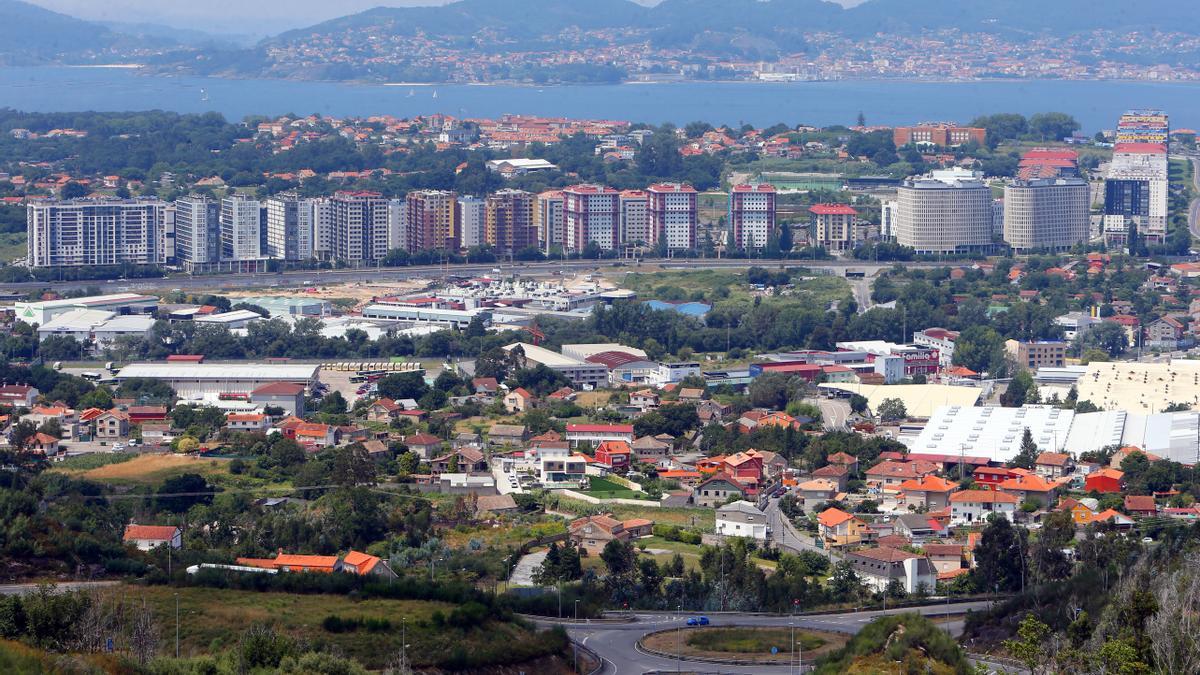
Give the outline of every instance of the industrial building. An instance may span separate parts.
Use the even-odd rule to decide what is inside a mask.
[[[16,319],[29,324],[43,325],[56,316],[78,309],[104,310],[121,314],[153,314],[157,309],[159,302],[158,297],[131,293],[119,293],[106,295],[28,302],[16,302],[13,307]]]
[[[1122,410],[1140,414],[1157,413],[1174,404],[1183,404],[1193,408],[1200,406],[1200,361],[1186,360],[1174,360],[1160,363],[1134,362],[1091,362],[1076,384],[1078,400],[1090,402],[1103,410]]]
[[[1052,406],[1036,405],[1017,408],[958,406],[943,406],[936,409],[916,439],[904,439],[911,453],[956,456],[986,457],[990,462],[1007,462],[1018,454],[1026,428],[1030,432],[1040,451],[1061,452],[1066,448],[1075,413]]]
[[[222,395],[236,397],[248,396],[254,391],[265,385],[281,382],[300,384],[311,390],[318,380],[319,364],[294,364],[244,363],[240,362],[223,364],[197,363],[139,363],[126,366],[117,373],[116,380],[120,382],[132,379],[151,379],[161,381],[171,386],[180,398],[186,400],[219,400]]]
[[[492,324],[492,312],[479,309],[464,310],[438,309],[386,303],[376,303],[364,307],[361,313],[362,317],[368,319],[381,319],[399,321],[416,324],[432,324],[444,326],[448,328],[464,329],[478,316],[487,326]]]
[[[570,357],[539,346],[527,343],[513,343],[503,348],[510,352],[519,348],[523,354],[526,363],[530,366],[543,365],[562,374],[575,385],[589,388],[602,387],[607,384],[609,372],[607,367],[600,363],[594,363]]]

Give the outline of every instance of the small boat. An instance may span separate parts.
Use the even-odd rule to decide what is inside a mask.
[[[412,97],[415,96],[415,89],[411,89],[410,87],[410,91],[408,93],[408,97]]]
[[[203,88],[200,90],[201,94],[201,101],[208,101],[209,99],[209,95],[206,89]]]
[[[435,99],[439,97],[439,94],[437,90],[434,90],[432,96]]]

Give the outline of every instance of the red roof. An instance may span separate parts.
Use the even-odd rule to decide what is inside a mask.
[[[849,205],[839,204],[817,204],[809,208],[810,212],[817,215],[857,215],[857,211]]]
[[[124,541],[150,540],[153,541],[169,541],[174,537],[178,529],[176,526],[165,526],[139,525],[131,524],[126,526],[123,538]]]
[[[1114,148],[1114,152],[1121,153],[1161,154],[1167,154],[1167,148],[1165,144],[1145,143],[1118,143]]]
[[[167,362],[182,362],[201,363],[205,359],[204,355],[179,354],[181,355],[169,355],[166,359]]]
[[[252,391],[252,395],[283,395],[294,396],[300,394],[305,390],[305,386],[300,384],[287,382],[277,382],[264,385]]]
[[[733,187],[731,191],[741,193],[752,193],[756,192],[761,193],[773,193],[777,191],[773,185],[765,183],[755,184],[756,185],[746,184],[740,184]]]

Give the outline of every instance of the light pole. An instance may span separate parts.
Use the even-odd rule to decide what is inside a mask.
[[[677,673],[681,673],[682,647],[682,634],[684,630],[683,628],[677,628],[677,648],[676,652],[677,660]],[[682,605],[681,602],[678,606],[678,610],[682,615]]]
[[[175,657],[178,659],[180,655],[180,631],[179,608],[179,595],[177,591],[174,595],[175,597],[175,621],[176,625],[175,638]]]

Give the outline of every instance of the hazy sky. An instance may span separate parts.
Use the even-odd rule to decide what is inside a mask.
[[[43,7],[88,20],[159,23],[199,29],[262,35],[271,34],[379,6],[443,5],[450,0],[151,0],[26,0]],[[662,0],[634,0],[642,4],[653,5]],[[862,0],[834,0],[843,4],[856,4]]]

